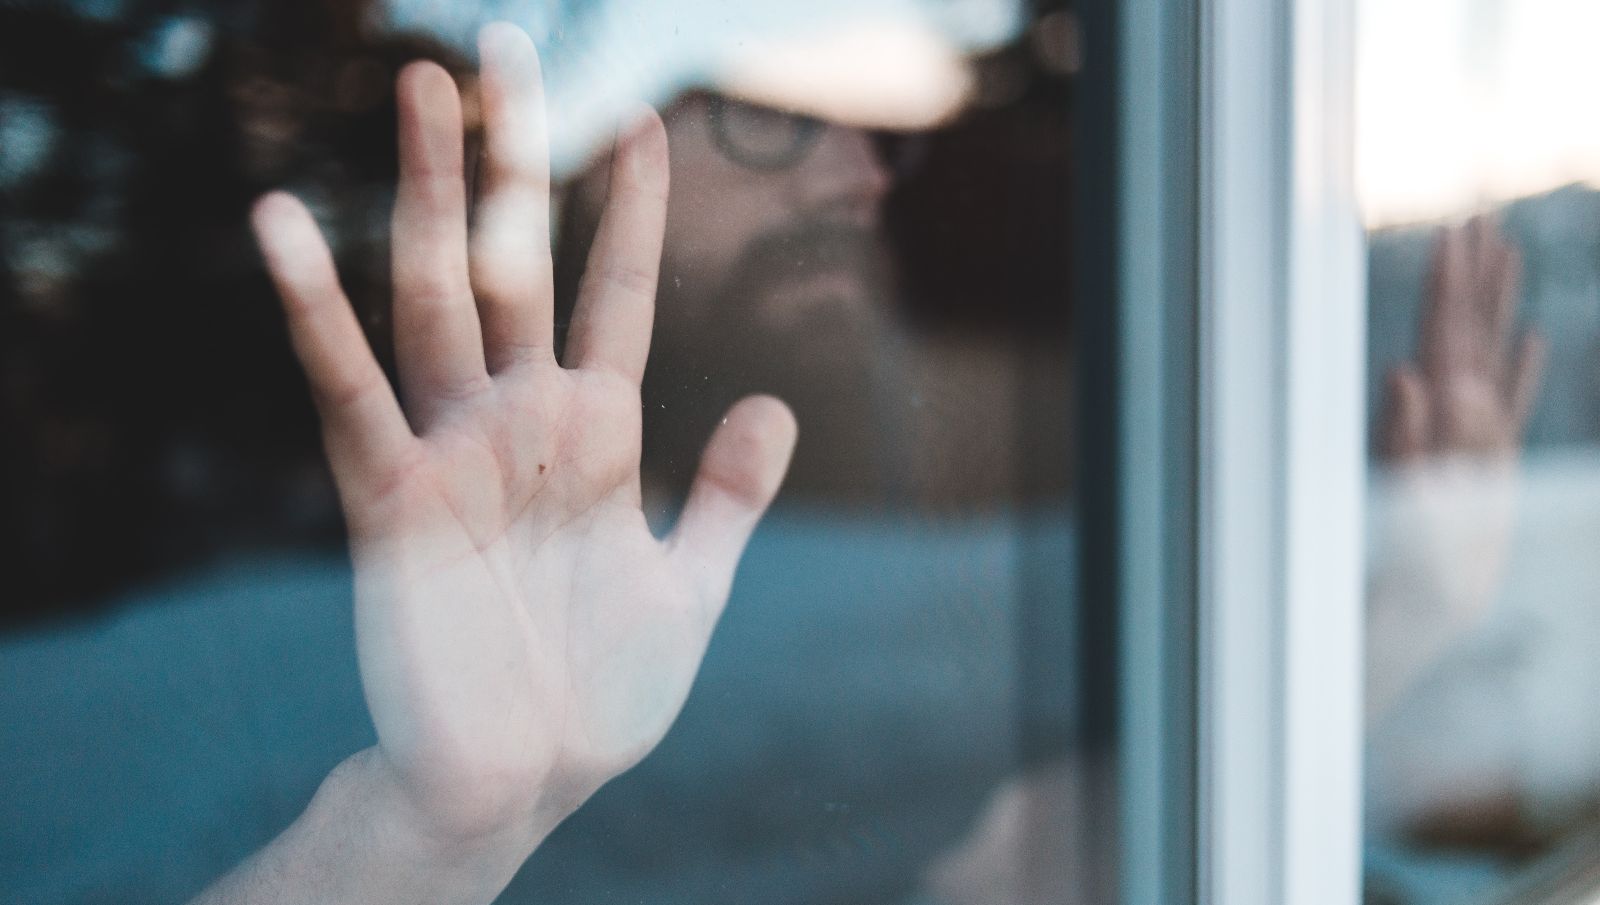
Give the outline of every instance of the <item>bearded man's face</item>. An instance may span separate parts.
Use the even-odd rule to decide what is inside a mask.
[[[673,183],[663,260],[657,349],[662,365],[670,368],[687,353],[699,370],[730,371],[745,385],[740,390],[811,395],[818,381],[858,380],[869,367],[889,314],[890,268],[881,230],[882,204],[890,179],[869,134],[823,123],[786,121],[787,115],[693,94],[667,112]],[[785,141],[795,144],[783,158],[751,157],[758,150],[783,154]]]
[[[754,393],[772,393],[788,402],[802,423],[801,435],[786,485],[791,493],[852,494],[879,473],[891,430],[882,417],[899,357],[892,317],[893,279],[881,217],[891,178],[874,139],[867,133],[695,93],[664,110],[671,160],[671,185],[652,348],[642,390],[645,425],[644,465],[661,490],[683,490],[714,423],[736,399]],[[569,252],[577,251],[593,230],[605,191],[603,164],[570,188]],[[559,263],[572,264],[578,256],[568,254]]]

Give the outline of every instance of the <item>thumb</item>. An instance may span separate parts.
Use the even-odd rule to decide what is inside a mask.
[[[710,611],[708,623],[714,623],[726,602],[737,563],[752,532],[778,490],[789,463],[797,433],[795,418],[785,404],[771,396],[750,396],[731,407],[705,449],[682,516],[666,542],[669,555],[702,592],[701,597]]]

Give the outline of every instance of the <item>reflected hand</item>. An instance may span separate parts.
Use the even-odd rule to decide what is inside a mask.
[[[547,155],[538,60],[530,39],[512,26],[496,25],[482,34],[485,187],[470,229],[464,184],[461,103],[449,74],[428,62],[410,65],[398,79],[400,176],[393,223],[395,345],[403,409],[367,345],[313,219],[295,199],[276,193],[259,201],[252,220],[288,317],[293,344],[315,394],[329,459],[350,530],[355,571],[357,643],[363,684],[380,743],[371,754],[429,834],[457,839],[515,830],[533,837],[566,815],[604,782],[637,762],[660,740],[681,707],[726,599],[741,549],[781,482],[795,436],[793,419],[784,404],[765,396],[736,404],[710,441],[681,521],[665,542],[651,536],[640,508],[640,382],[649,344],[668,188],[666,134],[653,112],[617,144],[606,204],[561,366],[553,352]]]
[[[1481,216],[1442,231],[1435,245],[1419,342],[1419,364],[1402,365],[1391,372],[1380,434],[1384,456],[1393,469],[1387,495],[1380,497],[1389,530],[1379,551],[1395,559],[1377,571],[1371,619],[1373,674],[1368,682],[1380,698],[1417,664],[1387,663],[1386,646],[1403,643],[1409,652],[1392,654],[1396,661],[1425,660],[1478,623],[1489,611],[1508,559],[1515,513],[1515,478],[1525,425],[1538,391],[1545,344],[1535,335],[1516,337],[1515,317],[1520,288],[1520,256],[1508,243],[1494,219]]]
[[[1445,228],[1436,243],[1420,340],[1420,368],[1409,363],[1392,371],[1382,433],[1387,457],[1398,465],[1417,465],[1431,458],[1468,458],[1483,462],[1511,463],[1517,458],[1526,421],[1537,392],[1543,361],[1543,342],[1531,334],[1515,340],[1514,324],[1520,286],[1520,256],[1504,237],[1496,221],[1480,215],[1464,225]]]

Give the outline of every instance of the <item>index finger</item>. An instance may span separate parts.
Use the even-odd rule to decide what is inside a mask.
[[[273,192],[259,200],[252,211],[251,222],[286,314],[292,344],[313,392],[323,426],[325,443],[334,475],[344,492],[356,490],[364,483],[381,484],[384,472],[404,460],[415,438],[388,381],[375,358],[351,306],[339,284],[332,256],[308,210],[285,192]]]
[[[580,288],[568,342],[568,366],[611,371],[635,383],[641,380],[649,348],[665,226],[669,177],[667,141],[664,126],[654,110],[642,106],[638,125],[626,139],[620,140],[613,157],[606,203]]]

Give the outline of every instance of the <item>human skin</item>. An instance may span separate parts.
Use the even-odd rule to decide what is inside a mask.
[[[782,168],[753,168],[727,155],[714,139],[706,95],[696,92],[679,99],[665,111],[673,192],[669,200],[659,305],[663,316],[655,334],[656,378],[646,381],[647,468],[658,480],[646,482],[646,490],[667,501],[681,492],[677,474],[723,406],[745,392],[775,393],[785,399],[807,424],[788,479],[791,496],[811,501],[855,499],[879,477],[894,428],[884,423],[883,401],[909,398],[910,393],[886,387],[899,376],[887,254],[881,219],[891,179],[871,136],[862,130],[824,123],[806,152]],[[606,184],[605,169],[596,169],[574,182],[571,198],[576,223],[590,223]]]
[[[867,132],[825,123],[808,150],[789,166],[755,169],[729,157],[714,141],[706,96],[691,92],[665,111],[672,185],[662,263],[661,311],[668,313],[657,327],[656,357],[667,364],[658,374],[677,379],[679,370],[745,375],[748,383],[781,385],[793,392],[820,393],[835,401],[842,386],[859,395],[862,369],[880,353],[878,343],[890,304],[882,220],[890,176]],[[589,234],[606,191],[609,170],[602,161],[571,184],[569,232],[581,237]]]
[[[539,66],[532,42],[516,27],[497,23],[481,35],[485,162],[476,223],[468,224],[459,95],[448,74],[431,63],[412,63],[398,78],[400,178],[393,222],[394,317],[399,396],[373,358],[309,211],[279,192],[259,201],[251,218],[321,416],[326,450],[351,536],[358,662],[379,743],[336,767],[303,814],[285,833],[202,896],[200,902],[490,902],[548,832],[605,782],[638,762],[661,739],[681,707],[727,597],[743,545],[782,481],[797,430],[787,407],[771,397],[750,397],[733,405],[707,445],[681,519],[664,541],[652,536],[640,508],[640,382],[649,346],[669,181],[665,132],[654,114],[644,110],[613,154],[607,198],[563,357],[555,359],[548,226],[548,166]]]
[[[883,202],[892,180],[866,131],[827,123],[813,145],[795,164],[776,170],[751,168],[729,158],[716,147],[707,123],[707,100],[692,94],[670,112],[667,129],[670,140],[672,177],[677,190],[669,203],[664,268],[688,286],[685,292],[669,286],[667,292],[684,305],[684,317],[726,316],[727,299],[718,296],[754,243],[805,224],[819,224],[852,231],[866,243],[881,238]],[[749,301],[756,309],[750,313],[771,333],[789,331],[810,297],[843,296],[857,306],[882,306],[881,287],[866,284],[863,274],[844,268],[798,267],[763,282],[768,297]]]
[[[1484,622],[1499,591],[1515,517],[1516,480],[1524,430],[1539,389],[1545,345],[1535,334],[1517,335],[1516,310],[1520,296],[1520,258],[1492,217],[1481,216],[1442,230],[1436,242],[1420,329],[1416,362],[1403,364],[1388,374],[1387,398],[1380,428],[1381,453],[1393,476],[1385,509],[1386,551],[1399,547],[1406,555],[1376,566],[1369,587],[1367,645],[1367,712],[1370,719],[1382,714],[1445,649]]]

